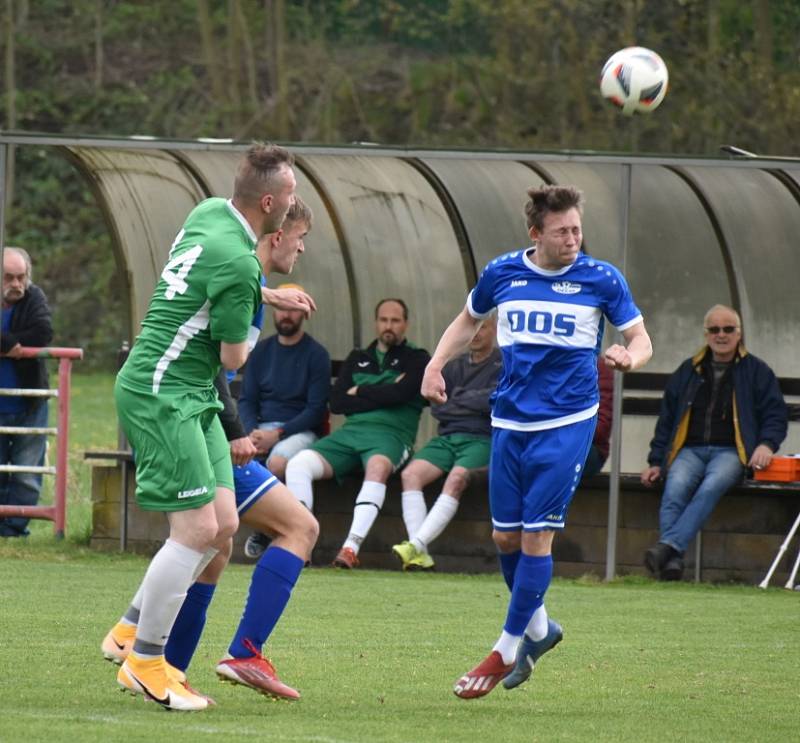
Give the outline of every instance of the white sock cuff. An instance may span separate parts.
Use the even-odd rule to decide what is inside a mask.
[[[366,502],[374,504],[380,509],[385,501],[386,488],[386,484],[374,481],[364,480],[361,488],[356,498],[356,504]]]
[[[311,481],[322,478],[324,471],[324,463],[320,456],[310,449],[304,449],[290,459],[287,464],[286,474],[287,480],[293,475],[297,478],[307,479]]]
[[[169,537],[165,542],[161,550],[167,550],[171,556],[171,559],[176,563],[186,567],[190,567],[193,569],[202,561],[207,553],[201,552],[182,544]]]
[[[532,640],[537,641],[544,639],[548,631],[548,615],[545,607],[543,604],[534,612],[526,628],[525,632]]]
[[[324,471],[324,462],[316,453],[308,449],[304,449],[288,461],[285,478],[287,487],[298,500],[306,506],[309,511],[313,511],[313,481],[322,478]]]

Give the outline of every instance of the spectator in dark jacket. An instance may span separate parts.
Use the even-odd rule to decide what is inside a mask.
[[[43,359],[23,359],[18,356],[20,347],[44,347],[52,341],[51,312],[43,290],[31,283],[31,261],[27,252],[19,248],[5,247],[3,259],[3,287],[2,336],[0,342],[0,387],[8,389],[43,389],[48,387],[47,370]],[[45,428],[48,423],[48,410],[47,399],[42,397],[4,397],[0,398],[0,425],[6,427]],[[46,446],[46,434],[0,434],[0,464],[32,467],[43,466]],[[29,472],[0,473],[0,505],[31,506],[38,504],[42,481],[41,475]],[[0,519],[0,537],[27,536],[28,519],[19,517]]]
[[[693,357],[684,361],[668,380],[648,459],[649,466],[642,472],[641,481],[649,486],[661,478],[666,478],[660,513],[660,541],[645,552],[645,564],[649,571],[662,580],[678,580],[682,577],[684,551],[703,525],[724,493],[742,479],[745,466],[757,469],[767,467],[787,433],[787,409],[775,375],[767,364],[747,351],[742,342],[741,322],[737,311],[725,306],[716,305],[707,312],[704,322],[706,345]]]

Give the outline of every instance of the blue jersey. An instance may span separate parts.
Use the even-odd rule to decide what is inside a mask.
[[[505,367],[493,398],[492,426],[523,431],[544,430],[585,420],[595,415],[599,400],[596,359],[602,340],[604,316],[619,330],[624,330],[642,321],[641,312],[634,303],[625,279],[613,265],[580,253],[573,264],[558,270],[545,270],[533,264],[526,249],[499,256],[487,265],[467,301],[467,309],[474,318],[483,319],[497,308],[497,337]]]

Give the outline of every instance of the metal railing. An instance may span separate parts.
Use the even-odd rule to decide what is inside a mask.
[[[58,397],[57,427],[44,427],[40,428],[0,426],[0,435],[56,435],[56,466],[25,466],[0,464],[0,472],[10,473],[23,472],[55,475],[54,500],[52,506],[26,506],[0,505],[0,518],[15,517],[50,520],[54,522],[55,538],[63,538],[65,531],[69,419],[72,361],[83,359],[83,349],[77,348],[47,347],[43,348],[21,347],[18,358],[59,358],[58,389],[0,389],[0,396],[43,397]]]

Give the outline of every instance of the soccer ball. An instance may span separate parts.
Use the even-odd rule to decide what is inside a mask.
[[[600,78],[600,88],[603,96],[622,109],[622,114],[631,115],[635,112],[648,113],[656,109],[664,99],[668,86],[668,70],[662,58],[656,53],[643,47],[628,47],[614,53],[603,66]]]

